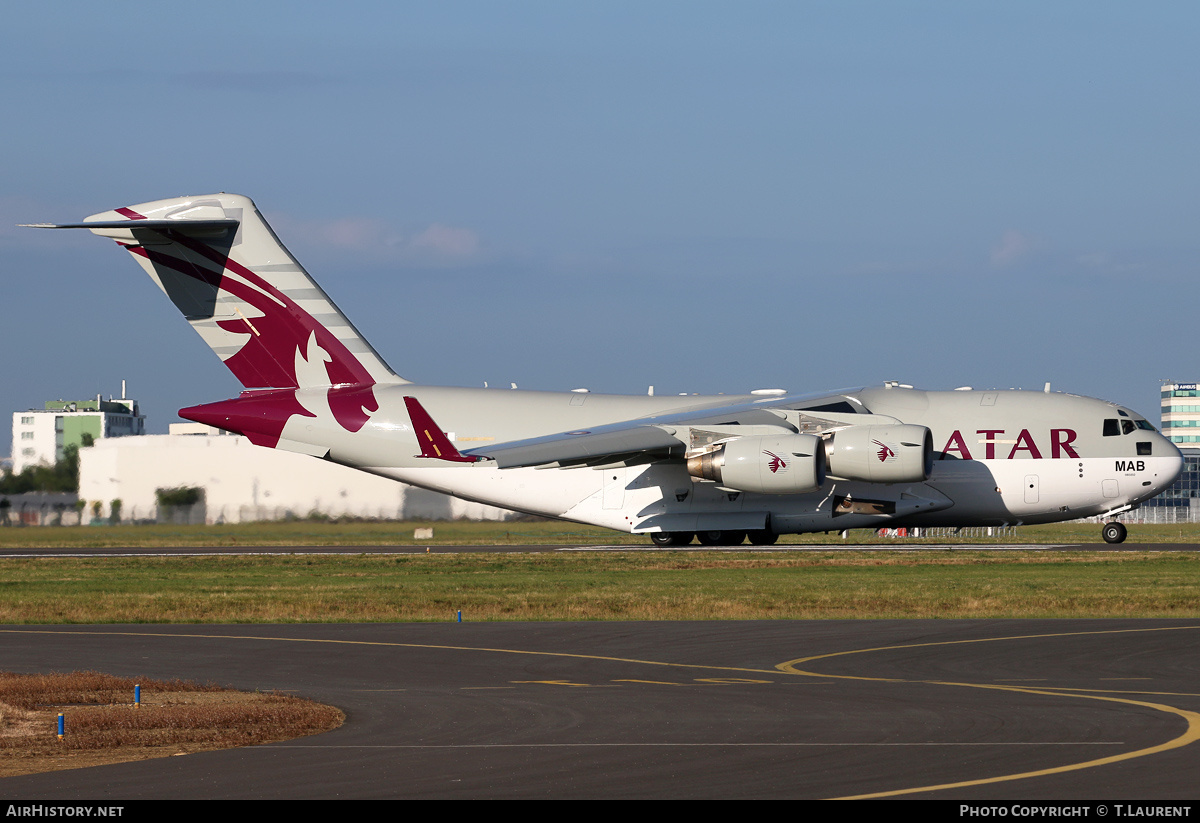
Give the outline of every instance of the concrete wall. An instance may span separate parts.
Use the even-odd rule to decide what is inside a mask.
[[[202,516],[206,523],[229,523],[302,517],[317,513],[331,517],[346,516],[387,519],[506,519],[511,512],[411,487],[311,457],[259,447],[240,436],[150,435],[107,439],[81,451],[79,497],[87,501],[85,512],[90,515],[93,501],[102,501],[102,517],[108,517],[112,499],[122,500],[122,520],[158,520],[156,490],[184,486],[204,489]]]

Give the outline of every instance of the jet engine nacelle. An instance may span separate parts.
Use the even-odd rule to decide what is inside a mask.
[[[695,477],[716,482],[724,487],[741,491],[770,494],[789,494],[813,492],[823,484],[826,473],[825,444],[818,436],[802,434],[740,437],[722,444],[712,451],[691,458],[687,461],[688,473]]]
[[[931,431],[923,426],[907,424],[874,426],[854,426],[834,432],[826,442],[829,474],[843,479],[885,483],[906,482],[921,482],[927,479],[932,470],[933,458],[933,444]]]

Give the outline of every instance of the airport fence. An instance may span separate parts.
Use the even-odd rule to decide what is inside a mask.
[[[1184,506],[1145,506],[1134,510],[1122,513],[1113,517],[1098,517],[1086,518],[1087,522],[1102,522],[1113,519],[1129,524],[1161,524],[1194,523],[1200,522],[1200,507]]]
[[[935,539],[942,538],[993,538],[999,540],[1015,539],[1017,535],[1017,526],[981,526],[979,527],[931,527],[901,528],[882,528],[875,531],[878,537]]]

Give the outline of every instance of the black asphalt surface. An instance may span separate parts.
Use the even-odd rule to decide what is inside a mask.
[[[94,669],[119,675],[210,680],[247,689],[281,689],[340,706],[349,718],[338,731],[286,743],[0,780],[5,798],[110,801],[158,798],[817,798],[874,795],[923,798],[1102,799],[1195,799],[1200,771],[1200,621],[1130,620],[951,620],[943,621],[823,621],[186,626],[0,627],[0,668],[15,671]]]

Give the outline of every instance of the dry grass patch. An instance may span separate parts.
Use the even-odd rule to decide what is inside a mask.
[[[33,675],[0,672],[0,777],[138,760],[286,740],[335,729],[344,721],[344,714],[336,708],[277,693],[250,693],[188,682],[121,678],[95,672]],[[66,736],[60,741],[57,736],[57,714],[65,714]],[[133,707],[134,685],[141,685],[142,706]]]

